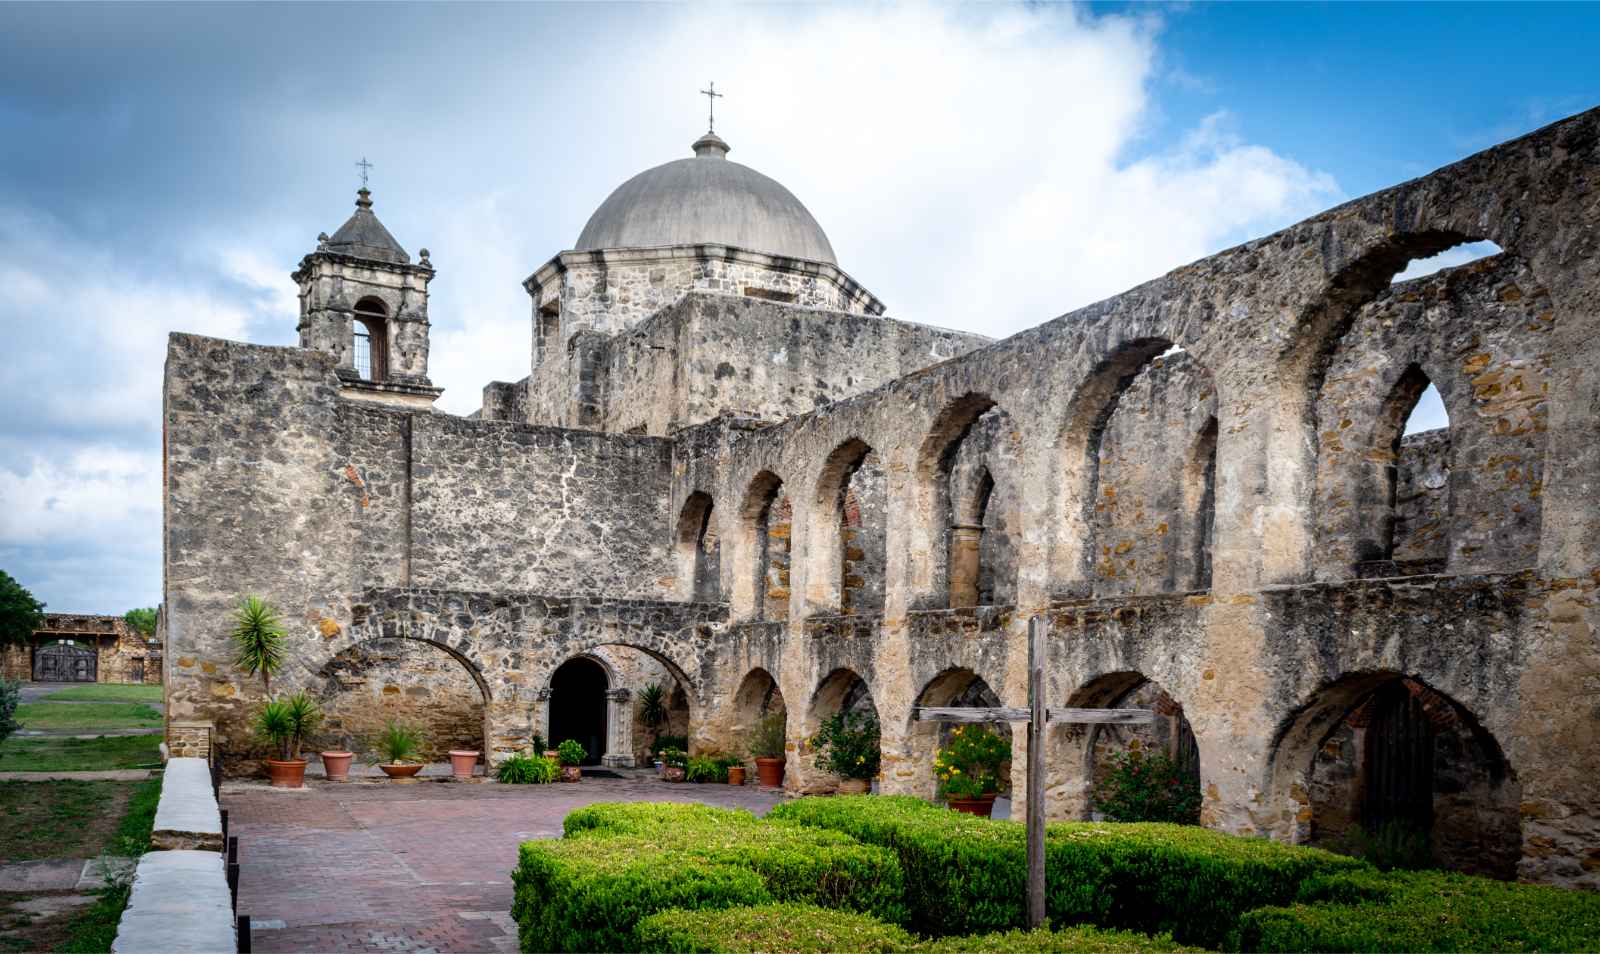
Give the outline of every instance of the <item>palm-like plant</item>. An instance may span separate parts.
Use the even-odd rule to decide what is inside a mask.
[[[640,720],[653,736],[668,719],[668,714],[664,691],[659,684],[651,683],[644,686],[639,692],[640,706]]]
[[[278,611],[268,603],[258,597],[251,595],[244,598],[233,614],[233,628],[230,634],[235,650],[235,667],[249,675],[261,674],[265,688],[270,694],[270,678],[282,665],[285,654],[284,643],[286,632]]]
[[[380,764],[398,765],[419,761],[424,738],[421,730],[410,724],[390,719],[376,738],[374,746]]]
[[[278,747],[282,761],[299,761],[303,741],[321,720],[322,714],[318,705],[304,690],[287,697],[268,700],[256,716],[256,730]]]

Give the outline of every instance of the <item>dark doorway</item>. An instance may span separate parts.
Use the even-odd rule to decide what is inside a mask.
[[[1374,708],[1367,738],[1363,822],[1366,829],[1377,834],[1386,823],[1398,822],[1417,832],[1429,832],[1433,826],[1435,742],[1433,728],[1422,702],[1402,680],[1395,680],[1377,691],[1370,704]]]
[[[37,647],[34,658],[34,680],[45,682],[97,682],[97,651],[93,648],[84,647],[68,641],[58,641],[53,643]]]
[[[606,751],[606,728],[608,679],[604,668],[593,660],[580,657],[568,661],[556,670],[551,682],[549,745],[553,748],[569,738],[582,744],[587,754],[584,765],[598,765]]]

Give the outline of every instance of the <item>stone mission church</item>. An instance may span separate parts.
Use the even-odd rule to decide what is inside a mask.
[[[270,347],[173,333],[164,383],[164,632],[169,744],[179,753],[207,747],[240,772],[263,754],[248,725],[263,689],[230,666],[229,612],[246,593],[264,596],[286,615],[289,659],[273,688],[318,694],[329,716],[312,747],[362,747],[387,716],[421,722],[435,748],[479,747],[491,764],[543,737],[581,740],[595,763],[636,765],[659,734],[686,735],[693,750],[736,750],[765,713],[785,714],[791,790],[829,791],[805,740],[841,708],[875,712],[882,729],[881,791],[934,797],[931,763],[941,729],[911,719],[914,706],[1026,705],[1027,620],[1047,625],[1049,705],[1154,708],[1156,723],[1050,728],[1048,814],[1082,818],[1109,752],[1134,747],[1167,751],[1200,780],[1205,826],[1323,845],[1396,821],[1425,830],[1450,868],[1600,889],[1600,507],[1600,111],[1596,109],[1213,256],[998,342],[935,326],[971,322],[967,312],[899,318],[837,260],[828,236],[798,198],[707,132],[687,155],[638,174],[602,201],[574,242],[523,278],[532,329],[528,377],[484,385],[481,409],[463,418],[437,410],[429,368],[430,251],[409,252],[382,224],[364,187],[348,220],[299,261],[299,347]],[[1500,254],[1396,283],[1409,261],[1488,240]],[[1405,420],[1430,384],[1449,412],[1448,428],[1405,436]],[[655,684],[669,705],[666,725],[643,724],[638,696]]]

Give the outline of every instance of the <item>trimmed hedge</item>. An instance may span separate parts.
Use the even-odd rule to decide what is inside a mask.
[[[1302,881],[1316,875],[1369,869],[1363,862],[1319,850],[1233,836],[1186,825],[1059,823],[1047,827],[1047,914],[1054,925],[1086,923],[1156,935],[1169,934],[1178,941],[1218,948],[1226,943],[1245,910],[1292,902]],[[797,800],[772,809],[771,820],[832,829],[897,852],[905,876],[911,928],[934,935],[979,934],[1025,925],[1026,841],[1021,823],[987,820],[947,810],[910,797],[849,796]]]
[[[696,805],[593,805],[569,815],[562,840],[523,843],[514,877],[513,913],[525,951],[637,950],[636,923],[645,916],[669,908],[710,909],[784,901],[798,901],[868,912],[888,921],[905,920],[904,882],[895,855],[882,848],[863,845],[843,833],[761,822],[748,813]]]
[[[645,950],[684,954],[812,954],[862,951],[877,954],[987,954],[1002,951],[1024,954],[1166,954],[1191,950],[1166,940],[1128,932],[1108,931],[1082,926],[1056,932],[1045,930],[1012,932],[921,941],[900,928],[862,914],[825,909],[807,905],[779,904],[705,911],[674,910],[650,916],[639,924],[639,933]]]
[[[1358,872],[1309,879],[1301,885],[1296,905],[1265,907],[1243,915],[1240,926],[1240,948],[1253,951],[1343,952],[1418,951],[1600,951],[1600,895],[1555,887],[1517,884],[1444,872]]]

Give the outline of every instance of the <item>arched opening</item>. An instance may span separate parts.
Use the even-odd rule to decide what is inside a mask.
[[[552,675],[550,686],[549,729],[548,743],[552,748],[569,739],[577,740],[584,748],[587,756],[583,764],[598,765],[608,751],[607,717],[609,682],[606,670],[598,661],[585,656],[579,656],[565,662]]]
[[[423,734],[423,757],[431,761],[443,761],[449,749],[488,751],[486,728],[487,694],[479,676],[450,651],[434,643],[418,639],[390,637],[362,641],[333,656],[317,673],[322,682],[316,690],[324,714],[311,751],[324,749],[369,752],[377,735],[390,720],[416,726]]]
[[[875,722],[879,721],[877,709],[868,684],[859,674],[849,668],[840,668],[832,671],[820,682],[812,697],[803,726],[802,764],[802,790],[807,793],[829,792],[837,790],[841,778],[812,765],[814,755],[809,742],[821,728],[824,721],[841,712],[866,716]]]
[[[1014,493],[1017,463],[1020,457],[1020,436],[1009,416],[985,395],[969,394],[955,401],[940,414],[923,444],[918,465],[914,521],[926,521],[931,557],[928,568],[931,588],[917,600],[923,605],[955,608],[1009,604],[1015,601],[1016,572],[1015,553],[1018,517]]]
[[[821,609],[846,615],[881,613],[885,605],[887,482],[878,455],[864,442],[854,438],[836,449],[825,464],[818,488],[816,511],[823,523],[817,536],[819,556],[827,562],[815,564],[832,578],[834,599]]]
[[[353,342],[353,366],[361,379],[377,382],[385,381],[388,377],[388,314],[386,306],[378,299],[368,297],[357,302],[354,309]]]
[[[786,621],[789,611],[792,507],[782,480],[771,472],[762,471],[752,482],[744,503],[742,517],[747,550],[751,557],[748,569],[751,591],[751,615],[757,620]]]
[[[1091,427],[1087,448],[1091,468],[1087,474],[1092,592],[1102,596],[1180,592],[1210,587],[1211,537],[1214,525],[1216,429],[1216,390],[1209,371],[1187,352],[1170,347],[1118,381],[1099,422]],[[1138,350],[1147,354],[1156,345],[1148,344]]]
[[[1419,365],[1414,362],[1405,368],[1386,401],[1375,444],[1388,453],[1376,456],[1383,462],[1380,483],[1383,502],[1378,528],[1376,564],[1364,563],[1358,566],[1358,576],[1386,576],[1444,572],[1450,552],[1450,479],[1451,445],[1448,414],[1432,381]],[[1432,394],[1430,406],[1423,405],[1423,397]],[[1415,429],[1425,424],[1437,425],[1424,430]]]
[[[1072,695],[1069,707],[1154,710],[1155,721],[1122,725],[1107,724],[1071,725],[1062,729],[1063,764],[1082,766],[1078,784],[1068,786],[1080,796],[1076,814],[1084,819],[1147,820],[1139,817],[1118,817],[1113,801],[1119,795],[1117,775],[1138,759],[1149,769],[1152,756],[1167,770],[1177,786],[1163,787],[1160,804],[1193,806],[1189,814],[1169,819],[1193,824],[1199,821],[1201,771],[1197,739],[1180,703],[1162,687],[1139,672],[1127,671],[1102,675]]]
[[[697,491],[689,496],[680,513],[677,533],[678,587],[681,598],[702,602],[718,602],[721,598],[720,575],[720,537],[713,522],[714,505],[711,496]]]
[[[1296,841],[1411,866],[1434,866],[1506,879],[1514,878],[1521,853],[1521,788],[1495,739],[1465,707],[1420,680],[1390,671],[1348,677],[1320,691],[1281,731],[1272,760],[1274,793],[1288,798],[1296,821],[1292,834]]]
[[[998,707],[1002,704],[998,696],[986,681],[971,670],[957,667],[945,670],[930,680],[917,697],[915,707]],[[937,785],[932,766],[938,751],[948,744],[958,723],[911,720],[907,725],[908,763],[913,774],[909,786],[911,792],[930,799],[937,798]],[[1011,743],[1016,750],[1021,740],[1010,723],[961,724],[985,728]],[[1010,796],[1010,763],[999,768],[1001,796]]]
[[[774,678],[766,669],[757,667],[746,674],[735,694],[733,707],[734,721],[730,729],[737,745],[743,746],[762,721],[770,717],[783,720],[787,727],[787,710],[781,691]]]

